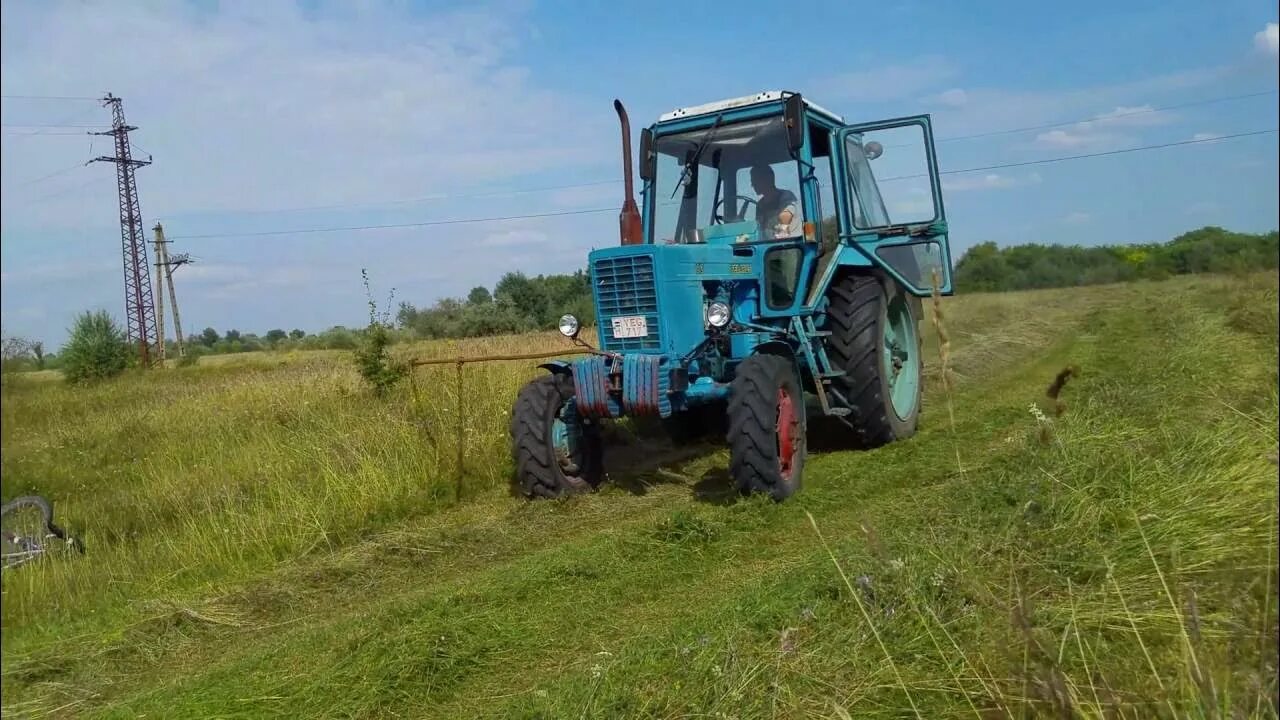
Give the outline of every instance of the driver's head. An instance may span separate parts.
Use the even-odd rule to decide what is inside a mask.
[[[773,169],[767,164],[753,166],[750,173],[750,178],[753,190],[759,195],[763,195],[770,191],[775,189],[775,177]]]

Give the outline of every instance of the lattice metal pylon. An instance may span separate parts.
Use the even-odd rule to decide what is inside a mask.
[[[156,315],[146,246],[135,179],[136,168],[151,164],[150,160],[136,160],[132,158],[128,133],[138,128],[125,124],[121,99],[108,93],[102,100],[104,107],[110,107],[113,115],[112,130],[93,134],[114,136],[115,155],[94,158],[91,162],[111,162],[116,165],[119,196],[119,216],[121,228],[127,336],[129,343],[137,343],[141,365],[148,368],[152,361],[152,347],[156,342]]]

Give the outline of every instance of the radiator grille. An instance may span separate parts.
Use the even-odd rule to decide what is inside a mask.
[[[613,351],[661,350],[661,343],[657,295],[653,258],[650,254],[598,259],[594,265],[594,278],[598,299],[598,313],[601,321],[600,334],[605,347]],[[646,319],[648,336],[635,338],[613,338],[612,318],[621,316],[641,316]]]

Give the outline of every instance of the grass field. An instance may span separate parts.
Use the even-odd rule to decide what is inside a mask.
[[[1123,717],[1273,718],[1277,716],[1277,279],[1259,275],[944,299],[954,391],[943,392],[932,331],[922,429],[915,438],[873,451],[814,454],[801,493],[784,505],[729,492],[726,451],[716,444],[677,453],[658,438],[617,430],[606,456],[612,478],[597,494],[556,502],[527,503],[508,492],[507,413],[520,383],[540,372],[529,362],[466,367],[460,418],[455,368],[423,368],[392,399],[373,399],[342,352],[230,357],[77,390],[38,376],[6,378],[3,389],[3,497],[38,491],[53,499],[62,521],[87,539],[87,555],[3,574],[3,710],[5,717],[492,717],[496,718]],[[398,348],[415,356],[558,348],[564,341],[550,335]],[[1057,417],[1044,389],[1067,365],[1076,367]]]

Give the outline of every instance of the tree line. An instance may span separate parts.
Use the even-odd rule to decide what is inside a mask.
[[[562,314],[572,313],[585,325],[593,323],[594,307],[589,274],[582,269],[571,274],[527,276],[520,272],[510,272],[502,276],[491,292],[483,286],[474,287],[465,298],[443,298],[429,307],[419,309],[406,301],[400,304],[396,317],[397,327],[421,339],[470,337],[553,329]]]
[[[1120,245],[1076,246],[1025,244],[1001,248],[989,241],[970,248],[958,261],[954,269],[953,285],[958,293],[1003,291],[1080,286],[1140,280],[1158,280],[1177,275],[1196,273],[1232,273],[1274,269],[1280,266],[1280,248],[1277,231],[1260,234],[1231,232],[1216,226],[1207,226],[1180,235],[1165,243]]]
[[[1280,268],[1280,244],[1276,231],[1258,234],[1232,232],[1216,226],[1207,226],[1179,235],[1166,243],[1084,246],[1028,244],[1000,247],[990,241],[973,246],[955,263],[954,285],[958,294],[1078,286],[1139,280],[1157,280],[1180,274],[1244,272]],[[595,321],[589,273],[581,269],[571,274],[528,276],[518,271],[504,274],[492,290],[478,285],[463,298],[447,297],[421,309],[405,301],[399,304],[394,321],[376,323],[380,343],[391,344],[419,339],[458,338],[554,329],[560,314],[573,312],[585,326]],[[362,346],[375,323],[368,328],[333,327],[313,335],[299,329],[272,329],[261,335],[232,329],[221,332],[211,327],[186,338],[185,352],[191,360],[206,354],[323,349],[356,350]],[[3,338],[3,371],[61,369],[94,356],[78,338],[96,337],[104,347],[117,342],[124,348],[119,363],[129,363],[134,351],[124,345],[123,333],[106,313],[85,313],[77,319],[70,341],[56,353],[47,352],[42,342],[16,337]],[[118,364],[114,351],[107,356],[112,367]]]

